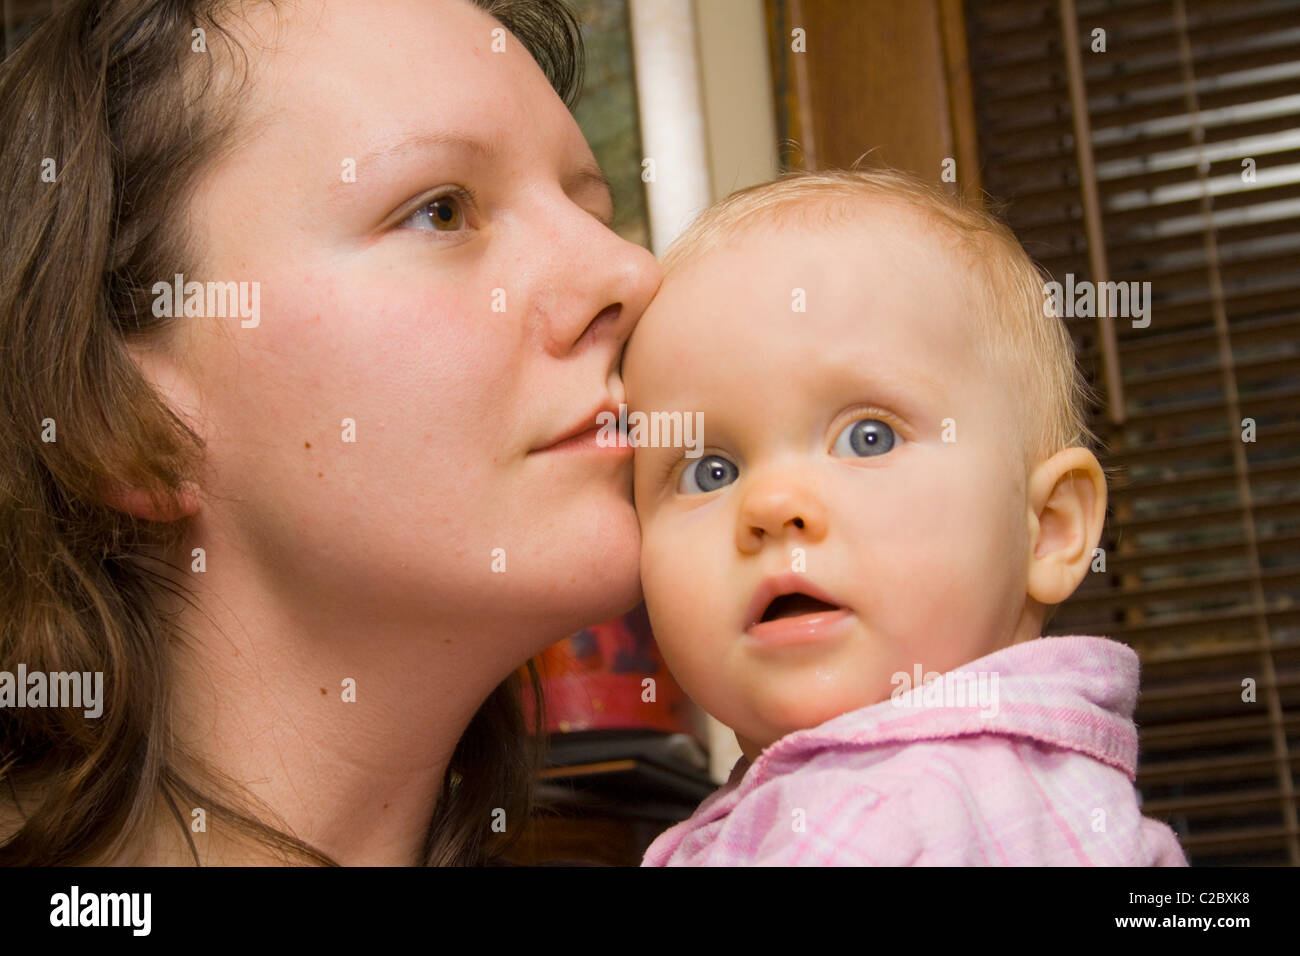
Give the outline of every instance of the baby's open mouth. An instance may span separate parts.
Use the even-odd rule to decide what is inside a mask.
[[[838,610],[838,607],[827,602],[803,593],[788,593],[779,595],[771,601],[759,619],[759,623],[780,619],[796,617],[812,614]]]
[[[855,612],[841,604],[834,595],[803,574],[786,573],[764,579],[759,585],[747,609],[745,631],[755,652],[785,654],[785,648],[833,644],[850,633]]]
[[[775,622],[784,622],[778,628],[786,628],[797,619],[807,623],[846,616],[852,613],[834,595],[801,573],[788,572],[762,579],[746,609],[742,625],[746,630]]]

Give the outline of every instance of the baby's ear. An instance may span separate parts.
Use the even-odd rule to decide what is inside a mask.
[[[1088,572],[1103,526],[1107,504],[1107,492],[1104,473],[1095,455],[1086,448],[1072,447],[1059,452],[1036,467],[1028,481],[1028,519],[1030,554],[1027,594],[1043,605],[1057,605],[1073,594]]]

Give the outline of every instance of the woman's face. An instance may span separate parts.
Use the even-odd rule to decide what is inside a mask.
[[[234,550],[270,588],[298,596],[314,610],[448,628],[511,627],[531,654],[542,628],[553,637],[624,611],[638,600],[638,529],[630,497],[630,453],[586,443],[542,450],[624,400],[618,367],[623,344],[660,281],[654,257],[609,231],[610,195],[578,126],[526,50],[493,19],[461,0],[368,0],[364,3],[308,2],[254,14],[248,51],[253,79],[240,114],[251,130],[236,150],[205,171],[188,210],[202,273],[186,280],[260,283],[260,317],[253,328],[234,318],[178,319],[177,366],[154,375],[207,440],[204,507],[198,528],[210,567]]]

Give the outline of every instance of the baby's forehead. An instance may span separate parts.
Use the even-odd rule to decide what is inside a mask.
[[[712,238],[692,256],[679,257],[669,268],[659,293],[635,330],[626,357],[633,368],[644,359],[659,367],[700,349],[733,362],[745,361],[740,352],[784,355],[817,366],[843,352],[908,360],[917,366],[940,367],[934,344],[940,337],[956,347],[964,365],[971,356],[973,327],[967,282],[953,274],[966,268],[945,252],[943,231],[923,216],[885,204],[877,204],[862,217],[826,223],[805,218],[765,221],[755,219]]]
[[[760,209],[740,221],[727,223],[701,237],[686,236],[683,249],[671,253],[664,261],[664,286],[669,287],[702,282],[719,275],[719,269],[738,278],[763,278],[744,269],[743,258],[779,253],[773,265],[780,265],[782,260],[804,263],[809,256],[841,267],[832,274],[851,277],[860,274],[870,261],[908,251],[922,257],[926,268],[973,281],[975,260],[971,241],[931,211],[894,197],[867,196],[836,202],[820,196],[803,206],[781,205]]]
[[[663,284],[646,317],[652,323],[665,320],[684,325],[683,334],[703,330],[689,316],[699,308],[735,302],[752,322],[761,314],[778,319],[800,316],[798,323],[807,335],[843,331],[840,325],[818,321],[828,317],[844,319],[867,331],[889,318],[916,311],[899,307],[918,302],[943,306],[915,318],[928,326],[940,321],[952,335],[972,326],[974,314],[990,304],[985,279],[967,242],[951,228],[921,210],[896,202],[856,203],[850,214],[801,209],[796,216],[785,210],[766,211],[707,237],[666,263]],[[755,304],[767,306],[760,314],[752,311]]]

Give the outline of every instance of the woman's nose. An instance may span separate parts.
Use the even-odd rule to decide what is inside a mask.
[[[741,553],[756,554],[769,542],[789,538],[812,542],[820,541],[827,533],[827,514],[819,496],[807,485],[796,479],[783,479],[774,477],[750,488],[743,496],[736,526],[736,544]]]
[[[603,346],[610,349],[615,361],[661,282],[660,264],[648,250],[627,241],[579,208],[576,217],[553,248],[552,296],[544,314],[548,350],[559,358],[581,348]]]

